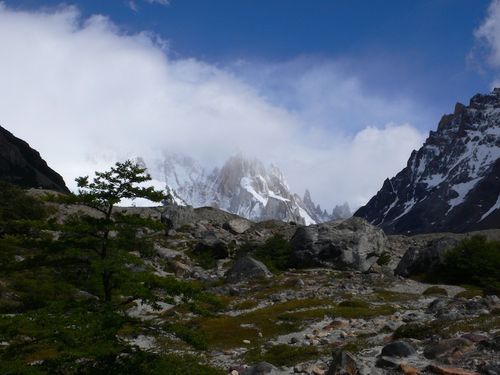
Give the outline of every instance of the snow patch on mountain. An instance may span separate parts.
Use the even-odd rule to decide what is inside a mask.
[[[331,215],[313,202],[309,190],[304,194],[304,198],[291,192],[287,182],[281,170],[275,165],[266,166],[257,159],[246,158],[241,155],[234,156],[228,159],[221,168],[214,168],[210,173],[196,161],[186,155],[170,154],[165,154],[164,158],[149,169],[157,178],[162,179],[173,199],[174,203],[181,205],[191,205],[195,207],[208,206],[216,207],[255,221],[274,219],[286,221],[292,221],[307,225],[351,216],[350,210],[347,204],[335,208]]]
[[[380,191],[363,207],[354,214],[384,228],[388,233],[412,233],[442,231],[461,231],[495,227],[500,227],[500,215],[496,208],[488,209],[495,206],[500,189],[500,89],[495,89],[492,93],[485,95],[477,95],[472,98],[468,106],[458,103],[453,114],[445,115],[439,123],[437,131],[431,131],[423,146],[417,151],[413,151],[406,167],[394,177],[385,181]]]

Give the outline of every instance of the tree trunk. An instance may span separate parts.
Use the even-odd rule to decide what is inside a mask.
[[[104,271],[102,274],[102,278],[104,294],[104,299],[106,303],[111,302],[112,293],[111,276],[111,272],[109,271]]]

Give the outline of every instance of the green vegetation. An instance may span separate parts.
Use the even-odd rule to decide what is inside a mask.
[[[493,314],[459,320],[435,320],[425,324],[421,323],[411,323],[400,326],[394,333],[394,339],[411,338],[422,340],[429,338],[437,333],[445,338],[453,337],[460,332],[489,331],[497,328],[500,324],[500,312],[491,312]]]
[[[181,281],[171,277],[158,277],[143,259],[152,255],[152,236],[163,226],[159,222],[138,216],[115,213],[113,207],[117,198],[143,195],[144,191],[121,179],[120,174],[130,182],[137,181],[135,174],[141,172],[127,161],[102,174],[92,183],[81,181],[82,195],[52,197],[52,201],[91,206],[97,210],[90,216],[67,216],[63,223],[49,219],[54,203],[47,204],[26,194],[25,190],[0,182],[0,355],[0,374],[107,374],[111,373],[156,374],[181,374],[192,373],[213,375],[222,373],[199,363],[197,358],[144,353],[126,341],[142,333],[154,336],[166,331],[150,322],[136,320],[124,313],[136,298],[155,306],[156,301],[171,302],[175,296],[190,310],[205,310],[211,315],[225,307],[228,302],[207,293],[199,283]],[[178,326],[171,329],[183,339],[200,348],[204,343]],[[102,284],[105,273],[110,274],[109,285]],[[106,193],[107,188],[116,190]]]
[[[255,363],[265,361],[277,366],[289,366],[298,363],[307,361],[318,357],[320,353],[316,347],[312,346],[292,346],[284,344],[272,346],[272,347],[263,353],[260,348],[249,350],[245,356],[245,360],[249,363]]]
[[[95,209],[103,214],[104,218],[82,217],[74,217],[70,224],[77,228],[73,233],[73,244],[84,250],[94,252],[97,257],[89,258],[92,265],[101,274],[104,299],[107,302],[111,301],[114,283],[112,278],[123,265],[119,260],[124,260],[120,253],[122,241],[115,241],[110,234],[117,231],[121,235],[128,233],[136,227],[137,221],[141,221],[137,217],[130,221],[125,214],[116,219],[112,216],[114,207],[123,199],[129,199],[144,198],[158,202],[166,198],[162,191],[157,191],[152,187],[142,187],[141,184],[151,180],[150,174],[145,173],[146,169],[127,159],[124,163],[117,162],[109,171],[101,172],[96,172],[92,182],[89,182],[89,176],[80,177],[76,179],[79,189],[79,193],[77,197],[77,202]]]
[[[426,296],[431,295],[442,295],[447,296],[448,294],[446,290],[446,289],[436,286],[432,286],[428,288],[422,293],[422,294]]]
[[[191,345],[196,349],[203,350],[207,350],[207,342],[205,336],[199,331],[183,325],[177,324],[172,324],[167,327],[167,330],[173,333],[180,339]]]
[[[276,274],[287,269],[289,264],[291,249],[290,244],[282,236],[273,236],[266,241],[263,245],[254,247],[252,253],[254,257],[264,263],[270,271]]]
[[[391,259],[390,253],[386,252],[383,252],[378,259],[377,262],[378,265],[383,266],[389,264],[389,263]]]
[[[224,349],[241,345],[243,338],[257,343],[269,338],[299,330],[308,322],[322,319],[326,316],[350,318],[367,318],[382,315],[389,315],[395,312],[394,308],[388,305],[375,305],[355,300],[346,302],[336,307],[331,300],[321,299],[304,299],[284,302],[232,317],[197,318],[191,322],[193,328],[204,333],[209,348],[217,348]]]
[[[462,241],[457,247],[446,254],[443,270],[444,275],[452,282],[460,284],[465,283],[481,287],[486,289],[493,293],[500,293],[500,256],[500,241],[489,241],[483,236],[473,236]]]

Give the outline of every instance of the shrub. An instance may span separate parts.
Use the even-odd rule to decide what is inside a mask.
[[[423,292],[423,295],[427,296],[430,295],[443,295],[447,296],[448,295],[447,291],[443,288],[436,286],[432,286],[428,288]]]
[[[446,254],[443,269],[443,273],[453,282],[462,284],[465,283],[491,289],[495,293],[500,292],[500,255],[500,241],[489,241],[483,236],[473,236],[460,242],[458,246]]]
[[[378,265],[382,266],[386,265],[390,262],[391,258],[390,253],[386,252],[383,252],[378,259],[377,262]]]
[[[291,251],[291,247],[288,241],[281,236],[273,236],[266,241],[262,246],[257,247],[254,251],[254,257],[264,263],[268,267],[271,272],[276,273],[280,271],[286,270],[288,268]]]

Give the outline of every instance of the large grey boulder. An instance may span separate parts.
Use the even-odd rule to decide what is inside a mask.
[[[276,374],[276,375],[280,373],[276,367],[271,364],[267,362],[260,362],[250,367],[243,372],[243,375],[271,375]]]
[[[444,263],[446,253],[458,245],[460,239],[455,236],[446,236],[439,238],[430,240],[429,242],[412,246],[408,249],[395,269],[395,274],[407,277],[413,274],[425,272],[427,273],[435,271]]]
[[[170,204],[165,207],[160,220],[165,223],[167,231],[171,229],[178,229],[185,225],[192,224],[195,220],[195,213],[193,207],[189,206],[181,206],[174,204]]]
[[[249,229],[251,228],[252,224],[250,221],[242,218],[235,218],[223,224],[223,228],[224,228],[230,231],[231,233],[236,234],[241,234],[245,232]]]
[[[357,217],[298,228],[290,241],[292,249],[291,260],[291,266],[299,268],[321,266],[330,266],[336,268],[345,268],[359,270],[364,272],[369,270],[386,248],[387,238],[382,230]]]
[[[249,256],[244,256],[237,259],[232,267],[228,271],[226,275],[226,281],[229,283],[236,283],[244,281],[266,278],[272,277],[272,273],[268,269],[263,263]]]

